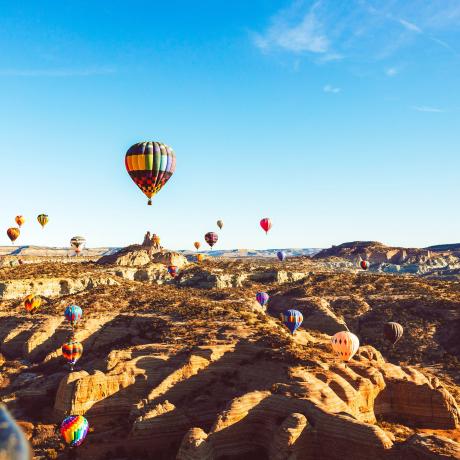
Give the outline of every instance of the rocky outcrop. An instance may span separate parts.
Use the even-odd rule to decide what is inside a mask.
[[[422,434],[418,433],[410,437],[402,446],[401,451],[400,460],[456,460],[460,459],[460,445],[457,443],[451,440],[441,436]]]

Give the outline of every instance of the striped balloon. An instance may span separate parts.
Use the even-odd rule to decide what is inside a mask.
[[[80,415],[72,415],[65,418],[62,423],[60,428],[60,432],[66,443],[72,447],[76,447],[82,444],[87,434],[89,429],[89,425],[87,419]]]
[[[293,335],[298,328],[299,328],[303,321],[303,316],[301,312],[297,310],[293,309],[290,309],[280,315],[283,322]]]
[[[384,332],[385,338],[389,341],[394,345],[396,342],[400,340],[402,336],[404,331],[402,326],[398,323],[394,322],[387,322],[384,326]]]
[[[359,341],[358,337],[354,334],[348,331],[342,331],[337,333],[331,338],[331,342],[333,350],[343,361],[349,361],[355,354],[359,348]]]
[[[205,240],[211,248],[213,247],[218,240],[218,235],[214,232],[209,232],[205,234]]]
[[[71,365],[71,370],[73,367],[82,355],[83,351],[83,347],[81,343],[74,340],[64,343],[61,349],[63,355],[67,362]]]
[[[42,302],[42,298],[33,294],[29,294],[23,301],[25,309],[29,312],[32,313],[38,308],[41,306]]]
[[[269,300],[269,296],[268,293],[264,292],[257,292],[256,297],[257,302],[263,307],[267,304]]]
[[[152,204],[151,198],[158,193],[174,173],[176,165],[176,157],[174,151],[168,146],[159,142],[140,142],[130,147],[125,156],[125,166],[131,178],[141,190],[148,198],[148,205]]]
[[[81,307],[80,307],[76,305],[71,305],[67,307],[66,306],[65,312],[64,314],[66,319],[71,323],[72,327],[81,319],[83,313]]]
[[[49,222],[49,218],[48,215],[44,214],[41,214],[37,216],[37,220],[42,227],[43,228]]]
[[[71,246],[74,250],[76,254],[79,254],[83,249],[86,243],[86,239],[84,237],[80,236],[75,236],[71,238],[70,243]]]
[[[12,243],[20,236],[20,229],[16,227],[11,227],[13,228],[8,228],[7,232],[7,236],[8,236]]]

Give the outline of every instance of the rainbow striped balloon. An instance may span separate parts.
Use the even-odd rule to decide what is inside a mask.
[[[71,341],[64,343],[62,347],[61,346],[62,353],[67,362],[71,365],[71,369],[75,365],[82,355],[83,351],[83,347],[81,343],[72,339]]]
[[[73,327],[81,318],[83,313],[81,307],[80,307],[76,305],[71,305],[67,307],[66,308],[64,314],[66,319],[70,322]]]
[[[60,428],[60,432],[66,443],[72,447],[76,447],[81,445],[87,434],[89,429],[89,425],[87,419],[80,415],[72,415],[65,418],[62,423]]]
[[[282,320],[291,333],[292,335],[299,328],[303,321],[303,316],[301,312],[297,310],[293,309],[290,309],[280,315]]]

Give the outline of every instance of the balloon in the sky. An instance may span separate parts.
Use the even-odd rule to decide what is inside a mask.
[[[71,238],[70,243],[71,247],[73,248],[76,254],[78,254],[83,250],[86,243],[86,239],[84,237],[80,236],[75,236]]]
[[[260,221],[260,225],[264,231],[265,231],[267,235],[269,233],[267,232],[271,229],[272,225],[271,220],[268,218],[264,218]]]
[[[355,354],[359,348],[359,341],[358,337],[354,334],[348,331],[342,331],[335,334],[331,339],[332,348],[335,353],[344,361],[349,361]]]
[[[218,235],[214,232],[207,232],[205,236],[205,240],[211,248],[213,247],[218,240]]]
[[[196,249],[197,250],[200,248],[201,244],[200,242],[196,241],[195,243],[194,241],[194,246]]]
[[[48,222],[49,222],[49,218],[48,215],[45,214],[41,214],[37,216],[37,220],[42,227],[43,229]]]
[[[80,307],[76,305],[71,305],[67,307],[66,308],[64,314],[66,319],[71,323],[72,327],[81,319],[83,313],[81,307]]]
[[[62,348],[61,346],[62,353],[67,362],[70,364],[71,370],[73,370],[73,367],[82,355],[83,351],[83,347],[80,342],[76,341],[72,338],[71,340],[63,344]]]
[[[174,151],[168,146],[159,142],[139,142],[130,147],[125,156],[125,166],[131,178],[141,190],[148,197],[148,205],[152,204],[152,197],[161,190],[161,189],[171,177],[175,171],[176,163],[176,157]]]
[[[168,272],[174,279],[177,276],[179,271],[177,266],[171,265],[169,266],[168,267]]]
[[[280,261],[284,261],[286,257],[286,253],[283,251],[278,251],[277,254],[277,256]]]
[[[25,220],[23,216],[21,215],[19,215],[15,217],[15,221],[18,226],[20,227],[24,224]]]
[[[361,260],[360,265],[360,266],[363,270],[367,270],[369,267],[369,262],[366,260]]]
[[[384,326],[384,331],[383,331],[386,339],[391,342],[392,346],[393,345],[402,337],[403,333],[403,328],[399,323],[393,322],[387,322]]]
[[[205,258],[204,254],[198,253],[200,254],[196,254],[196,258],[198,263],[201,263]]]
[[[11,241],[13,243],[20,235],[20,229],[16,227],[12,227],[7,229],[7,235]]]
[[[267,304],[269,300],[269,296],[268,293],[264,292],[257,292],[256,297],[257,302],[263,307]]]
[[[219,229],[222,229],[223,228],[224,222],[222,220],[218,220],[217,223],[217,227],[218,225]]]
[[[302,323],[303,319],[303,314],[299,311],[294,309],[290,309],[280,315],[283,322],[290,331],[292,335],[299,328]]]
[[[30,294],[24,299],[23,303],[25,308],[28,312],[33,313],[36,309],[40,307],[42,303],[42,298],[34,294]]]
[[[76,447],[82,444],[87,434],[89,429],[89,425],[87,419],[80,415],[72,415],[65,418],[62,423],[60,428],[60,432],[66,443],[72,447]]]

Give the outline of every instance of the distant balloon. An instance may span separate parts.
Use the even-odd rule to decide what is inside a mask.
[[[278,251],[277,254],[277,256],[280,261],[284,261],[286,257],[286,253],[283,251]]]
[[[196,258],[198,263],[201,263],[205,258],[204,254],[198,253],[200,254],[196,254]]]
[[[42,302],[42,298],[34,294],[30,294],[24,299],[23,303],[25,308],[28,312],[32,313],[41,306]]]
[[[82,355],[83,351],[83,347],[81,343],[72,339],[71,340],[63,344],[61,348],[63,356],[70,365],[71,370],[73,370],[73,367]]]
[[[355,354],[359,348],[359,341],[358,337],[354,334],[348,331],[342,331],[335,334],[331,339],[332,348],[335,353],[344,361],[349,361]]]
[[[159,235],[155,234],[153,234],[152,237],[152,243],[153,241],[154,245],[159,246],[160,244],[161,239],[160,239]]]
[[[205,236],[205,240],[211,248],[213,247],[218,240],[218,235],[214,232],[207,232]]]
[[[64,314],[66,319],[71,323],[72,327],[74,327],[76,323],[80,320],[83,314],[82,308],[76,305],[71,305],[67,307],[66,306],[65,312]]]
[[[387,322],[384,326],[384,335],[387,340],[391,342],[392,346],[393,345],[400,340],[403,334],[403,328],[399,323],[393,322]]]
[[[66,443],[72,447],[76,447],[82,444],[87,434],[89,429],[89,425],[87,419],[80,415],[72,415],[65,418],[62,423],[60,428],[60,432]]]
[[[201,247],[201,243],[197,241],[195,243],[194,241],[194,246],[196,249],[197,250]]]
[[[174,151],[168,146],[159,142],[140,142],[130,147],[125,156],[125,165],[128,172],[134,182],[148,198],[148,205],[152,204],[152,197],[161,190],[174,173],[176,165],[176,157]]]
[[[171,276],[171,277],[175,278],[178,274],[179,271],[177,266],[171,265],[172,266],[168,266],[168,272]]]
[[[20,227],[24,224],[25,220],[23,216],[21,215],[19,215],[15,217],[15,221],[18,226]]]
[[[283,322],[293,335],[298,328],[299,328],[303,321],[303,316],[301,312],[297,310],[293,309],[290,309],[280,315]]]
[[[76,254],[79,254],[83,250],[86,243],[86,239],[84,237],[80,236],[75,236],[70,240],[70,244],[71,246],[74,250]]]
[[[269,299],[269,294],[265,292],[257,292],[256,297],[257,302],[263,307],[268,303]]]
[[[20,229],[16,227],[12,227],[7,229],[7,236],[8,236],[12,243],[20,236]]]
[[[43,228],[46,226],[49,221],[48,215],[44,214],[41,214],[37,216],[37,220],[42,227]]]
[[[267,235],[269,233],[267,232],[271,229],[272,225],[271,220],[268,218],[264,218],[260,221],[260,225],[264,231],[265,231]]]
[[[360,265],[360,266],[363,270],[367,270],[369,267],[369,262],[366,260],[361,260]]]
[[[217,223],[217,227],[218,225],[219,229],[222,229],[223,228],[224,222],[222,220],[218,220]]]

